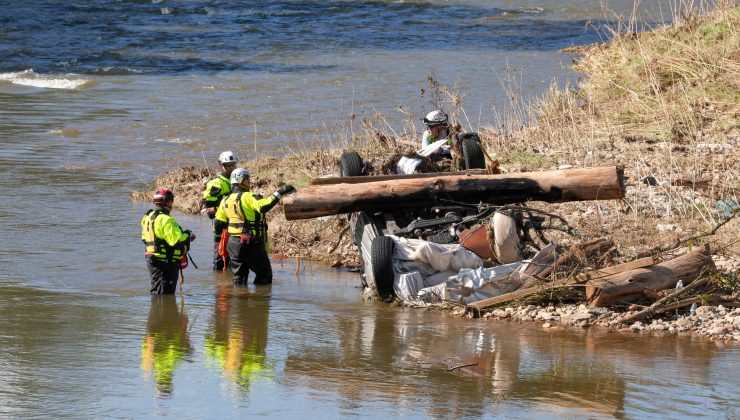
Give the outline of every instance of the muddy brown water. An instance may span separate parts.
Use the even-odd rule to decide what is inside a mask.
[[[208,2],[113,2],[94,0],[86,2],[11,2],[1,8],[0,62],[0,418],[228,418],[260,415],[303,418],[365,416],[522,418],[545,417],[632,418],[737,417],[739,349],[687,338],[608,335],[595,330],[543,330],[537,326],[461,319],[439,312],[404,310],[361,301],[357,274],[304,264],[296,275],[295,261],[274,261],[275,283],[271,288],[233,288],[227,276],[208,271],[210,223],[204,218],[175,213],[178,222],[199,234],[192,254],[202,269],[188,268],[182,295],[151,299],[138,223],[147,206],[127,198],[163,171],[190,164],[212,164],[220,151],[232,148],[242,160],[258,153],[280,154],[285,145],[297,150],[328,146],[359,131],[359,118],[381,112],[398,134],[407,127],[395,107],[402,105],[418,118],[431,107],[429,95],[418,98],[430,74],[465,93],[466,128],[474,130],[495,120],[490,110],[506,104],[506,85],[528,98],[546,91],[554,78],[561,87],[578,79],[567,67],[572,57],[558,51],[566,46],[597,41],[604,35],[593,31],[606,21],[598,0],[414,2]],[[670,13],[669,2],[641,2],[652,11],[645,23],[657,23]],[[611,0],[607,5],[624,17],[632,11],[632,0]],[[346,124],[350,112],[358,116],[353,127]]]
[[[76,280],[90,285],[87,290],[60,288],[51,283],[39,284],[2,283],[0,292],[0,416],[14,418],[156,417],[213,418],[260,415],[306,418],[333,418],[359,415],[375,417],[398,415],[414,418],[484,417],[517,418],[629,418],[730,417],[738,415],[737,399],[740,382],[734,373],[740,364],[739,348],[683,337],[652,337],[610,334],[602,330],[545,330],[535,325],[456,318],[445,312],[401,309],[359,300],[357,274],[288,260],[274,260],[275,284],[267,287],[233,287],[227,274],[188,269],[184,289],[173,296],[151,297],[140,292],[146,287],[142,263],[96,270]],[[182,222],[201,229],[207,221],[182,215]],[[99,284],[112,272],[122,273],[115,284]],[[208,257],[202,246],[195,251],[196,263]]]

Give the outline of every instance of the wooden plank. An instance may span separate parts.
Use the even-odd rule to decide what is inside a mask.
[[[575,277],[577,283],[580,283],[599,278],[623,272],[628,270],[646,267],[655,264],[653,257],[645,257],[640,259],[639,259],[601,269],[591,271],[579,274]]]
[[[522,298],[542,292],[546,290],[562,287],[568,281],[565,279],[554,282],[556,283],[545,285],[541,285],[519,290],[502,295],[478,301],[468,304],[467,307],[479,310],[498,304]]]

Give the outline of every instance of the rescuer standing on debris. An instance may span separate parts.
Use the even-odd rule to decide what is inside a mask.
[[[427,114],[423,120],[424,124],[428,127],[424,132],[422,138],[422,149],[439,140],[448,139],[449,133],[448,116],[438,109]],[[449,147],[447,152],[449,155]]]
[[[148,211],[141,220],[142,234],[142,240],[145,245],[145,258],[151,278],[151,294],[173,294],[176,290],[178,275],[181,268],[181,260],[187,257],[191,242],[195,240],[195,234],[188,230],[183,230],[169,214],[172,209],[174,201],[174,193],[167,189],[158,189],[154,195],[153,202],[157,207]]]
[[[268,255],[269,247],[265,214],[275,206],[283,196],[294,192],[295,188],[290,185],[285,185],[266,199],[250,191],[250,172],[243,168],[237,168],[231,174],[230,180],[233,187],[233,193],[221,202],[215,217],[216,221],[214,225],[216,234],[226,229],[229,235],[227,248],[231,259],[231,268],[234,284],[243,285],[247,284],[249,270],[253,271],[255,275],[254,284],[272,284],[272,270]]]
[[[202,204],[208,217],[213,220],[217,210],[223,198],[227,197],[232,191],[229,177],[235,168],[238,160],[234,154],[230,151],[225,151],[219,155],[218,161],[221,171],[218,175],[207,182],[203,194],[203,199]],[[221,233],[214,231],[214,243],[213,270],[224,270],[228,265],[228,256],[219,256],[219,246],[221,239]]]

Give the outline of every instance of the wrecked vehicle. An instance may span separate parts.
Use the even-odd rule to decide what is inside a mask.
[[[405,240],[417,249],[423,246],[424,258],[436,273],[448,272],[451,264],[456,269],[477,266],[512,263],[520,259],[522,251],[523,233],[530,225],[525,225],[522,213],[509,210],[500,210],[494,206],[437,206],[425,209],[373,212],[357,212],[350,215],[350,231],[360,254],[363,286],[374,287],[381,298],[393,297],[396,293],[394,289],[395,272],[409,271],[420,267],[400,267],[394,260],[394,252],[398,253],[399,241]],[[449,261],[445,264],[436,264],[448,250],[455,252],[456,244],[461,244],[464,253],[457,252],[456,261]],[[449,247],[433,245],[454,245]]]
[[[463,133],[452,136],[450,140],[446,139],[437,141],[418,151],[414,154],[410,154],[398,157],[391,166],[394,173],[405,174],[477,169],[485,169],[485,156],[477,133]],[[340,177],[369,175],[372,169],[370,163],[363,160],[357,151],[346,151],[339,157]],[[454,153],[438,153],[447,142],[451,143],[450,150]]]
[[[479,226],[486,217],[493,214],[490,208],[480,212],[473,206],[437,206],[429,208],[407,209],[394,212],[370,212],[360,211],[349,215],[350,230],[360,255],[363,286],[368,287],[372,284],[381,298],[388,298],[394,295],[393,287],[394,275],[392,258],[395,241],[388,235],[418,239],[439,244],[455,243],[462,232],[473,226]],[[401,156],[395,165],[396,173],[403,174],[422,173],[427,172],[430,167],[450,170],[455,166],[460,170],[485,169],[485,159],[477,133],[465,133],[452,136],[453,148],[461,158],[456,162],[449,155],[435,153],[447,140],[440,140],[417,152],[417,156]],[[369,175],[370,165],[355,151],[345,151],[339,159],[340,176],[345,177]],[[442,165],[421,165],[425,158],[431,160],[431,156]]]
[[[350,229],[362,260],[362,283],[376,289],[380,297],[389,298],[400,293],[407,297],[419,292],[421,286],[442,285],[454,274],[461,281],[462,268],[473,270],[464,281],[483,286],[482,275],[492,279],[502,274],[507,278],[520,277],[510,288],[520,288],[537,273],[535,267],[522,260],[530,256],[539,257],[539,267],[551,266],[554,251],[541,234],[542,229],[560,223],[562,229],[568,226],[563,219],[519,204],[532,200],[555,202],[616,199],[624,196],[623,174],[619,167],[604,167],[493,175],[467,172],[339,177],[319,179],[285,200],[284,210],[287,221],[349,213]],[[454,296],[442,289],[442,300],[467,300],[481,297],[471,292],[464,296]],[[509,266],[510,273],[480,271],[494,265]],[[525,248],[521,245],[526,241],[533,245]]]

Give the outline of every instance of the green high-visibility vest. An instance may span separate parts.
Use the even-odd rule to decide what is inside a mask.
[[[141,238],[145,245],[145,253],[153,255],[156,259],[168,262],[173,262],[178,261],[189,250],[190,235],[182,230],[172,217],[160,210],[149,210],[141,220],[142,234]]]
[[[203,202],[206,208],[214,208],[218,207],[223,198],[231,194],[232,190],[229,178],[223,173],[221,173],[216,177],[208,181],[206,184],[203,195]]]

